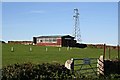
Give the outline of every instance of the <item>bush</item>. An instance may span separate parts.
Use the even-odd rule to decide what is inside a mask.
[[[23,64],[18,64],[10,65],[4,68],[3,67],[2,74],[2,80],[34,80],[47,79],[51,79],[55,78],[64,79],[72,78],[72,74],[71,71],[64,67],[64,65],[56,64],[58,63],[54,64],[44,63],[42,64],[34,65],[30,63],[27,63]]]
[[[72,73],[71,71],[64,67],[64,65],[61,65],[57,63],[55,64],[44,63],[42,64],[35,64],[37,65],[29,63],[25,63],[23,64],[16,64],[7,66],[2,69],[2,79],[0,80],[51,80],[56,79],[54,80],[58,79],[61,80],[65,79],[70,80],[76,79],[74,80],[120,80],[120,75],[114,74],[113,75],[96,77],[91,76],[85,77],[87,76],[77,75],[76,73]]]

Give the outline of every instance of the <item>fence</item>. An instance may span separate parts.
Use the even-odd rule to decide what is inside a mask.
[[[115,58],[120,59],[119,50],[120,46],[119,48],[119,45],[115,46],[106,46],[106,45],[105,43],[103,47],[104,51],[103,53],[104,59],[110,59],[108,60],[113,59],[117,59]],[[113,54],[114,56],[115,57],[112,56]],[[116,52],[113,52],[114,51]]]

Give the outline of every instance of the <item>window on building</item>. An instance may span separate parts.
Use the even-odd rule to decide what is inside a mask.
[[[57,43],[57,38],[37,38],[37,43],[45,43],[43,42],[48,43]]]
[[[37,37],[37,43],[39,43],[39,39]]]
[[[43,42],[41,39],[40,42]]]
[[[42,38],[42,41],[45,42],[45,38]]]
[[[52,39],[50,37],[49,40],[50,44],[52,41]]]
[[[55,38],[53,38],[53,44],[55,42],[56,44],[57,40],[56,38]]]
[[[49,42],[49,39],[47,38],[46,37],[45,42]]]

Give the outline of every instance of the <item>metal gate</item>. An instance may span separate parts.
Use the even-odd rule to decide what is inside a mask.
[[[98,64],[99,59],[97,58],[81,58],[83,59],[79,58],[72,58],[71,60],[73,61],[71,65],[71,69],[72,71],[73,72],[80,76],[82,75],[83,76],[93,76],[94,74],[94,77],[98,77],[96,76],[100,73],[97,71],[101,70],[99,69],[100,67],[98,66],[102,66],[102,68],[104,67],[100,64]]]

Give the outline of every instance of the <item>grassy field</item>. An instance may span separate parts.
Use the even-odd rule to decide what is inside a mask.
[[[36,64],[39,63],[57,63],[64,64],[66,60],[73,58],[98,58],[102,53],[103,55],[103,49],[91,48],[88,47],[83,49],[79,48],[70,48],[68,51],[66,47],[64,47],[60,48],[60,50],[60,52],[58,47],[56,47],[43,47],[39,46],[27,45],[9,44],[3,44],[2,47],[2,62],[3,66],[11,64],[18,63],[31,62]],[[112,59],[117,57],[117,50],[111,50],[111,57]],[[11,47],[14,47],[14,52],[11,52]],[[106,55],[108,59],[108,50],[106,50]],[[32,49],[32,51],[30,51],[30,46]],[[46,48],[47,48],[47,52],[46,49]]]

